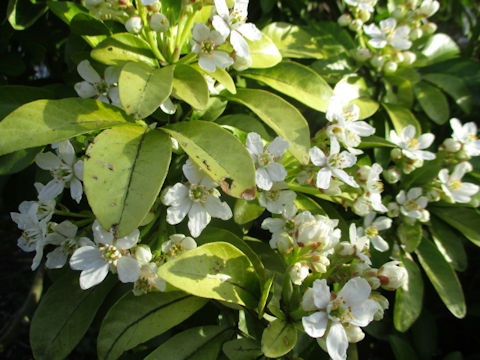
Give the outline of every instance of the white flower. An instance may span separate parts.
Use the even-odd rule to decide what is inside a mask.
[[[377,276],[380,279],[381,285],[384,289],[392,291],[404,285],[408,278],[408,274],[407,270],[403,267],[397,266],[401,263],[398,261],[391,261],[386,263],[378,269]]]
[[[264,219],[261,225],[261,228],[269,231],[272,233],[272,237],[269,243],[272,248],[275,249],[277,248],[277,242],[282,236],[282,234],[286,233],[291,236],[294,237],[299,225],[297,221],[297,209],[295,205],[286,207],[282,213],[282,217],[272,218],[268,218]]]
[[[388,18],[379,22],[380,28],[375,24],[363,25],[364,32],[371,38],[368,43],[373,47],[379,49],[384,48],[388,44],[399,50],[406,50],[410,48],[413,43],[407,39],[410,31],[410,27],[406,25],[397,27],[397,21],[393,18]]]
[[[340,152],[340,146],[335,137],[331,137],[329,142],[331,142],[329,155],[327,156],[316,146],[310,149],[309,153],[312,163],[317,166],[321,167],[317,174],[316,185],[318,188],[325,189],[329,188],[331,177],[333,176],[339,179],[345,183],[353,187],[358,187],[358,185],[355,181],[352,176],[348,175],[343,169],[353,166],[356,162],[356,156],[346,151]]]
[[[154,31],[159,32],[163,32],[167,31],[170,25],[168,19],[164,14],[160,13],[154,13],[150,16],[149,21],[150,28]]]
[[[176,257],[189,250],[191,250],[197,247],[197,244],[195,240],[182,234],[174,234],[169,237],[169,240],[163,243],[161,247],[163,253],[171,257]]]
[[[480,141],[477,136],[477,125],[473,122],[468,122],[462,126],[461,122],[455,118],[450,119],[450,124],[453,131],[452,138],[459,142],[463,145],[463,150],[470,156],[480,156]]]
[[[449,175],[448,170],[444,169],[440,170],[438,177],[441,182],[441,187],[445,194],[451,201],[461,203],[467,203],[471,201],[471,196],[475,195],[479,190],[479,186],[474,184],[470,183],[461,182],[462,177],[468,172],[472,170],[471,164],[467,162],[460,162],[455,168],[451,175]]]
[[[376,5],[377,1],[378,0],[345,0],[345,3],[351,6],[357,7],[359,10],[363,10],[371,13],[374,12],[374,6]]]
[[[315,280],[312,288],[307,289],[302,300],[302,306],[305,311],[316,311],[312,314],[302,318],[302,324],[305,331],[308,335],[315,338],[319,338],[324,336],[328,328],[328,332],[326,336],[326,343],[329,356],[334,360],[345,360],[348,346],[348,338],[344,326],[350,326],[363,327],[368,325],[372,321],[375,314],[380,308],[377,302],[369,299],[371,289],[368,283],[364,278],[356,277],[347,282],[336,296],[330,293],[330,290],[325,279],[319,280]],[[362,330],[358,329],[357,332]]]
[[[17,244],[23,251],[28,252],[36,251],[31,267],[33,271],[38,267],[43,256],[43,249],[46,244],[45,242],[45,238],[47,230],[47,219],[39,220],[38,217],[38,210],[39,204],[36,202],[21,203],[20,213],[11,212],[11,218],[17,225],[20,230],[23,230],[21,237],[18,239]]]
[[[178,183],[168,189],[162,198],[164,205],[170,206],[167,210],[167,222],[172,225],[178,224],[184,219],[187,213],[189,218],[188,227],[192,236],[198,237],[210,221],[212,217],[228,220],[233,216],[230,208],[225,202],[221,202],[219,198],[221,194],[214,188],[218,186],[209,176],[200,169],[189,159],[183,166],[183,172],[189,182],[188,184]]]
[[[82,60],[77,66],[77,70],[79,74],[84,80],[75,84],[74,87],[78,95],[82,98],[86,98],[95,97],[96,99],[108,104],[112,104],[121,107],[120,102],[118,88],[118,81],[120,73],[120,68],[111,66],[106,68],[104,73],[104,77],[102,78],[91,65],[88,60]]]
[[[76,236],[78,227],[67,220],[59,224],[55,224],[52,228],[54,231],[46,236],[46,243],[48,244],[57,245],[57,248],[47,254],[46,267],[52,269],[62,268],[65,264],[69,255],[70,255],[78,248],[84,246],[94,246],[94,243],[89,239],[85,237],[77,238]]]
[[[248,44],[244,37],[252,41],[260,40],[262,38],[262,34],[253,23],[246,23],[248,12],[248,0],[236,0],[233,9],[229,10],[225,0],[214,0],[215,4],[215,8],[218,15],[214,15],[212,21],[213,27],[220,33],[225,41],[230,36],[230,42],[236,53],[241,58],[248,58],[250,57]]]
[[[375,211],[380,212],[386,212],[388,209],[384,206],[382,202],[381,193],[384,189],[384,185],[380,178],[380,174],[382,173],[383,169],[379,164],[375,163],[371,166],[362,166],[358,168],[357,173],[361,185],[364,191],[364,198],[368,200],[369,204]]]
[[[376,250],[383,252],[389,249],[389,245],[379,234],[379,232],[390,228],[392,224],[392,220],[388,217],[382,216],[375,219],[375,212],[370,212],[364,219],[363,227],[359,227],[357,230],[358,236],[366,236],[373,245]]]
[[[36,156],[35,161],[40,168],[45,170],[49,170],[53,178],[50,182],[39,191],[38,200],[45,201],[51,200],[62,193],[65,187],[70,187],[70,195],[78,204],[82,197],[83,190],[81,180],[83,177],[83,161],[80,160],[76,161],[75,151],[70,142],[67,140],[57,144],[57,155],[51,152],[41,153]]]
[[[365,236],[359,231],[357,230],[356,226],[353,222],[349,228],[349,237],[350,243],[354,249],[354,253],[360,261],[364,262],[369,265],[371,265],[370,255],[369,250],[369,239]]]
[[[363,153],[361,150],[353,149],[361,143],[360,137],[369,136],[375,134],[375,128],[371,126],[365,121],[358,121],[360,111],[358,105],[351,105],[345,108],[341,100],[331,100],[326,115],[327,120],[331,122],[327,128],[327,133],[330,137],[334,136],[341,143],[352,153],[357,155]]]
[[[143,27],[143,22],[140,16],[136,15],[132,15],[125,23],[125,27],[128,32],[134,34],[138,34],[142,31]]]
[[[216,67],[225,68],[233,64],[233,59],[225,52],[216,50],[225,40],[219,32],[214,30],[210,30],[204,23],[195,23],[193,30],[193,38],[190,42],[192,47],[192,51],[199,54],[199,58],[198,63],[201,68],[209,72],[215,72]]]
[[[289,142],[280,137],[277,137],[268,145],[264,148],[260,135],[254,132],[250,132],[247,136],[246,143],[246,147],[250,154],[254,160],[256,167],[256,183],[259,188],[265,190],[270,190],[274,182],[283,181],[287,175],[287,173],[283,165],[279,162],[289,147]]]
[[[137,296],[145,294],[152,291],[155,288],[160,291],[164,291],[166,287],[166,282],[161,278],[157,274],[158,267],[156,263],[152,262],[152,255],[151,251],[149,247],[145,245],[140,245],[135,248],[135,258],[138,263],[141,266],[140,270],[140,274],[138,278],[134,284],[133,293]]]
[[[434,0],[424,0],[421,5],[416,11],[417,14],[426,18],[427,18],[433,15],[437,12],[440,7],[440,5],[438,1]]]
[[[92,227],[94,239],[97,246],[90,245],[81,247],[75,250],[70,260],[70,265],[73,270],[81,270],[80,279],[80,287],[84,290],[96,285],[103,281],[107,275],[110,267],[116,268],[120,282],[135,282],[138,278],[140,274],[140,265],[134,258],[130,256],[128,249],[132,248],[137,243],[140,234],[138,229],[123,238],[115,239],[114,235],[112,231],[106,231],[96,220]]]
[[[421,219],[425,217],[425,209],[428,203],[428,199],[426,196],[422,196],[422,189],[418,187],[415,187],[410,189],[406,194],[402,189],[396,197],[397,202],[400,206],[400,212],[405,216],[415,219]]]
[[[401,149],[403,154],[410,159],[415,160],[431,160],[435,159],[435,154],[431,152],[422,150],[429,147],[433,143],[434,139],[434,135],[430,133],[426,133],[421,135],[417,138],[415,137],[416,133],[415,127],[412,125],[407,125],[402,131],[401,135],[399,137],[394,130],[391,130],[390,135],[390,140],[395,144]]]
[[[301,285],[306,277],[310,274],[308,265],[298,262],[297,262],[289,268],[288,272],[292,282],[296,285]]]
[[[340,240],[341,234],[340,229],[335,229],[338,225],[338,219],[329,219],[328,217],[321,215],[313,215],[308,212],[302,212],[297,220],[300,222],[297,233],[297,244],[303,247],[310,247],[317,251],[326,251],[336,246]]]
[[[270,212],[276,214],[280,214],[285,211],[289,212],[292,210],[288,208],[295,207],[294,202],[296,198],[296,194],[294,191],[290,190],[288,184],[284,182],[275,182],[272,186],[270,190],[261,192],[259,198],[259,204],[264,207]]]

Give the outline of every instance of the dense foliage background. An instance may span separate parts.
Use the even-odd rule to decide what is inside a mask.
[[[0,33],[0,85],[25,85],[42,87],[51,98],[74,96],[73,83],[77,80],[74,59],[90,49],[88,45],[47,9],[43,0],[11,0],[2,2]],[[423,311],[420,317],[408,332],[401,334],[392,329],[392,312],[386,312],[386,320],[371,325],[366,329],[367,339],[352,349],[351,359],[391,359],[394,355],[398,359],[480,359],[478,344],[480,329],[480,250],[469,242],[465,242],[469,265],[466,271],[458,273],[467,299],[467,316],[461,320],[454,318],[442,303],[427,280]],[[55,271],[31,273],[30,268],[31,256],[16,247],[18,231],[9,214],[17,209],[21,201],[35,197],[33,183],[40,174],[32,166],[17,174],[0,176],[0,280],[1,284],[0,311],[0,357],[6,359],[32,359],[28,337],[29,321],[42,292],[42,287],[47,287],[56,276]],[[469,59],[469,66],[457,67],[458,75],[469,79],[469,88],[472,92],[474,108],[469,117],[462,115],[463,122],[473,121],[479,124],[478,117],[480,106],[480,69],[478,62],[480,51],[480,5],[474,0],[443,0],[439,11],[433,19],[438,25],[440,31],[449,34],[459,44],[464,58]],[[284,21],[299,25],[310,24],[318,20],[336,20],[340,14],[336,1],[282,0],[251,1],[249,19],[260,28],[274,21]],[[85,359],[95,357],[95,337],[87,336],[68,358],[72,359]],[[0,86],[0,118],[17,107],[12,94],[5,93]],[[194,317],[189,320],[191,325],[204,320]],[[212,312],[220,311],[212,305]],[[312,351],[318,351],[317,346],[312,346]],[[12,23],[16,24],[17,29],[12,28]],[[388,335],[396,335],[393,340]]]

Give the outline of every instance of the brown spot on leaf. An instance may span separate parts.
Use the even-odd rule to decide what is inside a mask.
[[[113,51],[113,47],[109,47],[108,46],[107,51]]]
[[[202,163],[203,163],[209,172],[211,169],[206,160],[203,160]]]
[[[98,177],[96,176],[91,177],[95,180],[98,180]]]
[[[287,347],[290,343],[290,342],[287,336],[284,336],[283,338],[283,342]]]
[[[230,194],[231,191],[233,186],[233,179],[225,177],[220,182],[220,186],[223,191],[228,194]]]
[[[106,167],[111,171],[113,171],[114,170],[113,165],[110,164],[102,161],[98,161],[98,163]]]
[[[254,200],[256,196],[256,192],[257,192],[256,186],[253,187],[242,192],[241,197],[242,199],[250,201],[250,200]]]

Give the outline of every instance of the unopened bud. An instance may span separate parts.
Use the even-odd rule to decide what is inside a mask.
[[[356,343],[364,339],[365,335],[364,333],[359,326],[354,325],[350,324],[347,324],[344,328],[349,343]]]
[[[148,7],[149,10],[155,13],[160,11],[161,9],[161,5],[159,1],[156,1],[154,2],[150,5]]]
[[[393,59],[397,64],[399,63],[403,63],[404,61],[404,54],[401,52],[395,52],[397,53],[393,54]]]
[[[417,7],[418,1],[419,0],[409,0],[406,2],[406,6],[410,9],[414,9],[413,8]]]
[[[395,162],[396,162],[402,159],[402,150],[399,148],[395,148],[391,150],[390,155],[391,159]]]
[[[155,13],[150,17],[149,21],[150,27],[153,31],[158,32],[164,32],[168,30],[169,28],[169,22],[166,16],[160,13]]]
[[[143,23],[140,17],[136,15],[135,15],[131,17],[125,22],[125,27],[128,32],[134,34],[139,34],[143,27]]]
[[[403,62],[405,65],[409,65],[413,64],[416,60],[416,54],[410,51],[405,51],[403,54],[404,59]]]
[[[276,243],[276,246],[280,253],[285,254],[286,254],[290,253],[293,249],[294,245],[292,237],[288,234],[287,233],[283,233],[278,236]]]
[[[421,217],[419,219],[420,222],[424,223],[429,221],[430,219],[430,214],[428,210],[424,209],[422,209],[421,211],[420,209],[421,215]]]
[[[369,59],[372,55],[369,49],[365,48],[357,48],[354,52],[353,57],[358,61],[363,62]]]
[[[422,37],[423,36],[423,32],[422,29],[418,28],[417,28],[410,30],[409,38],[414,41]]]
[[[391,218],[398,217],[400,212],[400,210],[398,204],[395,202],[390,202],[387,206],[388,211],[387,212],[387,216]]]
[[[370,299],[376,301],[379,306],[378,310],[377,311],[374,315],[374,320],[377,321],[382,320],[384,315],[384,311],[388,309],[389,307],[389,303],[387,299],[382,295],[378,293],[375,292],[370,295]]]
[[[370,202],[363,196],[362,196],[358,198],[357,198],[353,204],[352,207],[352,211],[359,216],[366,216],[371,210],[370,206]]]
[[[366,182],[371,171],[371,169],[367,166],[360,166],[356,171],[356,175],[358,180],[361,182]]]
[[[396,8],[391,14],[392,17],[398,20],[404,17],[405,12],[403,8]]]
[[[364,24],[366,22],[370,19],[371,16],[371,13],[368,11],[364,10],[360,10],[358,16]]]
[[[401,176],[401,172],[398,168],[392,167],[387,170],[384,170],[383,172],[383,176],[387,183],[388,182],[390,184],[394,184],[398,182],[400,180]]]
[[[424,33],[427,35],[430,35],[436,32],[437,28],[437,26],[435,23],[431,22],[428,22],[424,24],[422,28]]]
[[[335,248],[337,254],[342,257],[348,257],[352,256],[355,252],[355,248],[354,247],[351,243],[347,242],[341,242],[336,246],[336,250]]]
[[[437,12],[440,7],[440,5],[438,1],[424,0],[421,5],[419,9],[417,10],[419,14],[427,18],[433,15]]]
[[[312,270],[319,273],[325,273],[327,270],[327,268],[330,264],[330,260],[325,255],[321,255],[317,254],[317,255],[312,256],[310,262]]]
[[[388,74],[391,74],[397,71],[398,67],[397,63],[393,61],[389,61],[385,63],[383,67],[384,72]]]
[[[296,263],[290,267],[289,272],[290,277],[292,281],[295,285],[301,285],[304,280],[309,274],[309,267],[305,264],[300,263]]]
[[[443,145],[446,151],[451,153],[455,153],[461,150],[461,143],[451,138],[448,138],[444,140]]]
[[[393,291],[402,286],[407,281],[408,275],[407,270],[403,267],[398,266],[399,261],[390,261],[385,264],[379,268],[378,273],[378,277],[381,283],[382,288]]]
[[[348,14],[342,14],[337,20],[338,24],[343,27],[349,26],[352,20],[350,15]]]
[[[374,55],[370,61],[370,62],[374,67],[381,68],[383,65],[385,61],[384,57],[383,56],[375,55],[375,57]]]
[[[428,202],[434,202],[439,201],[441,197],[439,191],[437,189],[433,189],[429,191],[428,190],[427,194]]]
[[[349,29],[356,32],[360,30],[362,28],[363,24],[363,22],[359,19],[355,19],[348,25]]]

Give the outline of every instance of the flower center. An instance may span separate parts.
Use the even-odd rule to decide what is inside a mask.
[[[189,195],[190,199],[194,201],[195,202],[205,203],[207,199],[207,195],[211,194],[210,193],[210,191],[203,185],[193,184],[190,186]]]
[[[115,265],[117,261],[121,258],[121,254],[117,248],[115,246],[111,245],[103,245],[98,248],[99,252],[100,252],[101,256],[107,263]]]
[[[270,190],[272,191],[267,191],[267,198],[272,201],[276,201],[279,200],[281,192],[281,190]]]
[[[335,299],[331,304],[331,308],[329,314],[332,317],[340,321],[341,322],[348,322],[354,319],[351,306],[347,306],[347,302],[344,298],[340,296]]]
[[[201,42],[201,48],[203,53],[206,54],[212,55],[214,53],[216,46],[214,41],[210,39],[206,39]]]
[[[369,226],[366,230],[366,234],[369,238],[373,238],[378,235],[379,232],[377,227],[372,225],[373,226]]]
[[[269,151],[265,149],[261,155],[259,157],[259,161],[260,165],[264,166],[272,163],[275,162],[275,159],[273,154]]]
[[[99,95],[105,95],[105,97],[108,93],[109,85],[104,81],[102,81],[98,83],[93,84],[96,90]]]
[[[331,168],[342,168],[344,167],[345,159],[340,155],[342,154],[331,154],[328,158],[328,166]]]
[[[149,278],[144,276],[140,276],[135,283],[134,288],[134,294],[138,296],[146,294],[151,291],[153,287]]]
[[[453,190],[459,190],[461,188],[462,184],[460,179],[453,179],[448,182],[448,187]]]
[[[405,206],[406,209],[410,211],[414,211],[419,210],[419,205],[413,200],[407,200],[404,206]]]
[[[415,150],[419,149],[420,145],[420,142],[415,138],[411,138],[406,141],[408,148],[414,149]]]

